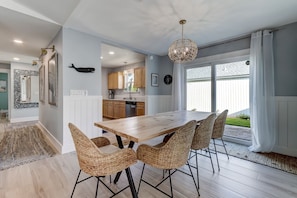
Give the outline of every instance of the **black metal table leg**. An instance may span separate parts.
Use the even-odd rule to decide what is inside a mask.
[[[118,144],[119,148],[123,149],[124,148],[123,144],[122,139],[120,136],[116,135],[116,137]],[[122,172],[118,172],[115,177],[114,182],[115,185],[118,181],[120,177]],[[131,141],[130,140],[128,148],[133,148],[134,144],[134,143],[135,142]],[[134,183],[133,184],[134,186]]]
[[[130,188],[133,198],[138,198],[138,197],[135,187],[133,179],[130,168],[128,167],[129,168],[125,169],[127,177],[129,182]]]

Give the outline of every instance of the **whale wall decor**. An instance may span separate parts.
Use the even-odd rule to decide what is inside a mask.
[[[76,71],[86,73],[91,73],[95,71],[95,68],[89,67],[75,67],[73,63],[70,67],[69,65],[69,68],[74,68]]]

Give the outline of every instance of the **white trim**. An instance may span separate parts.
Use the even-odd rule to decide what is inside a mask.
[[[12,123],[23,122],[31,121],[35,121],[39,120],[39,117],[37,116],[33,116],[35,117],[30,117],[16,118],[10,119],[11,124]]]
[[[297,150],[294,148],[290,148],[282,146],[274,146],[273,151],[273,152],[285,155],[296,157],[297,155]]]
[[[39,121],[37,124],[38,127],[42,132],[45,136],[49,142],[60,155],[62,152],[62,146],[60,142],[47,130],[43,124]]]

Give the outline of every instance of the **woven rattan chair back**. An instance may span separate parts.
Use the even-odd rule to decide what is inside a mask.
[[[95,197],[97,197],[99,181],[103,183],[106,188],[111,192],[112,192],[114,196],[121,192],[125,189],[130,186],[133,197],[137,196],[131,172],[129,167],[137,162],[136,154],[135,151],[130,148],[125,148],[121,149],[112,145],[110,145],[110,141],[105,137],[99,137],[90,139],[80,130],[73,124],[69,123],[68,125],[72,135],[78,159],[80,170],[74,187],[71,196],[72,197],[74,193],[77,184],[87,179],[92,178],[92,176],[97,178],[97,184]],[[117,192],[115,192],[107,186],[106,186],[102,180],[100,180],[100,176],[105,176],[120,172],[125,169],[126,171],[127,177],[130,185]],[[83,171],[91,176],[78,182],[80,175],[81,171]]]
[[[191,147],[191,149],[196,150],[202,149],[204,148],[208,148],[212,136],[213,128],[216,116],[214,113],[210,115],[205,119],[200,124],[196,129],[193,139]]]
[[[160,169],[173,169],[182,166],[186,163],[188,158],[188,154],[190,150],[191,144],[195,130],[196,123],[195,121],[191,121],[186,124],[178,129],[172,136],[169,140],[160,147],[154,147],[147,145],[139,145],[137,152],[138,159],[143,161],[145,163]]]
[[[97,158],[98,159],[102,155],[96,145],[81,131],[74,125],[70,123],[69,122],[69,126],[75,146],[76,151],[80,168],[83,172],[87,173],[93,176],[97,176],[101,174],[97,172],[99,168],[100,170],[100,167],[96,160],[93,159]]]
[[[104,176],[113,174],[118,172],[128,167],[132,164],[136,163],[136,156],[135,152],[131,149],[126,148],[112,153],[103,153],[97,147],[94,142],[90,140],[87,136],[74,125],[69,122],[69,127],[72,135],[76,150],[80,168],[83,172],[87,173],[93,176]],[[126,161],[122,161],[124,156]]]
[[[222,113],[218,115],[214,123],[213,131],[212,136],[213,139],[220,138],[222,138],[224,133],[225,124],[228,112],[228,110],[227,109],[222,112]]]

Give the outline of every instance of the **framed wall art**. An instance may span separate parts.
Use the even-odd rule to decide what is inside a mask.
[[[154,73],[152,73],[151,76],[151,85],[155,87],[158,86],[158,74]]]
[[[49,104],[57,106],[58,92],[58,54],[56,53],[54,53],[51,57],[48,62],[48,102]]]
[[[45,96],[45,67],[46,66],[42,65],[41,66],[39,69],[39,100],[40,102],[44,102]]]

